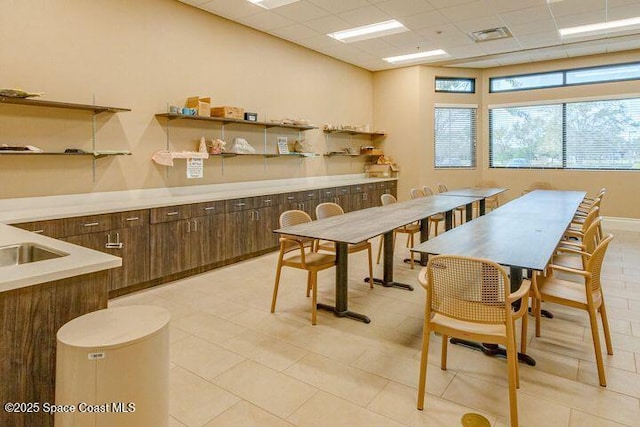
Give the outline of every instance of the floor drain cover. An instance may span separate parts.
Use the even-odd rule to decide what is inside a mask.
[[[473,413],[466,413],[462,418],[462,427],[490,427],[491,425],[489,421],[486,418],[479,414]]]

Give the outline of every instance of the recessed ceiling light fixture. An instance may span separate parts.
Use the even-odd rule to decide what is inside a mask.
[[[606,33],[616,31],[621,31],[631,29],[630,27],[640,27],[640,17],[635,17],[626,19],[611,21],[597,23],[567,28],[559,29],[559,34],[563,37],[568,37],[577,36]]]
[[[327,34],[328,36],[345,43],[349,43],[383,36],[402,32],[409,31],[403,24],[396,20],[390,20],[382,22],[349,29]]]
[[[447,52],[441,49],[426,51],[403,55],[391,57],[383,58],[383,60],[393,64],[406,63],[411,62],[415,62],[421,60],[425,58],[436,57],[448,57],[449,55]]]
[[[272,9],[293,3],[294,3],[300,0],[247,0],[250,2],[265,9]]]

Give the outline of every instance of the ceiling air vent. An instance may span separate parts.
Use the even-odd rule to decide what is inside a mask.
[[[500,39],[509,38],[513,36],[507,27],[498,27],[484,30],[476,31],[467,34],[476,42],[482,42]]]

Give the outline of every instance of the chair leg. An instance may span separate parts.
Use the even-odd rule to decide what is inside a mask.
[[[367,248],[368,254],[368,258],[369,276],[369,280],[370,288],[373,289],[374,287],[373,275],[372,258],[372,248],[370,243]]]
[[[376,264],[380,264],[380,262],[382,251],[384,240],[384,235],[381,235],[380,238],[379,248],[378,251]]]
[[[602,387],[606,387],[606,382],[603,359],[601,348],[600,340],[597,323],[596,313],[594,308],[590,307],[588,311],[593,342],[596,359],[599,381],[599,382]]]
[[[414,246],[414,233],[409,233],[408,241],[409,239],[410,241],[410,245],[412,249]],[[413,271],[414,268],[414,253],[410,251],[410,266]]]
[[[524,354],[525,353],[526,353],[527,342],[528,336],[527,337],[528,327],[528,314],[526,311],[521,320],[521,347],[520,352]]]
[[[606,310],[605,306],[604,297],[602,297],[602,302],[599,310],[601,318],[603,325],[603,330],[605,338],[605,342],[607,350],[607,354],[613,355],[613,350],[611,338]]]
[[[423,410],[424,406],[424,399],[426,384],[426,379],[428,356],[430,334],[425,321],[425,325],[423,327],[423,340],[421,358],[418,390],[417,409]]]
[[[434,224],[435,234],[436,238],[438,235],[439,221],[435,221]]]
[[[311,273],[309,273],[307,277],[307,284],[306,293],[306,297],[309,297],[311,293],[312,288],[311,277]]]
[[[309,273],[311,278],[312,296],[312,325],[317,325],[317,270]]]
[[[540,338],[541,334],[541,304],[542,300],[538,298],[534,298],[535,304],[535,324],[536,322],[535,329],[535,336]]]
[[[507,340],[507,350],[508,371],[509,393],[510,421],[510,426],[518,426],[517,390],[517,355],[515,345],[515,339],[512,338],[511,340]]]
[[[448,336],[444,334],[442,334],[441,353],[441,369],[446,371],[447,367],[447,360],[448,340]]]
[[[276,274],[273,293],[272,300],[271,309],[271,313],[274,313],[275,309],[277,296],[278,292],[280,278],[281,274],[282,264],[282,254],[280,254],[278,261],[276,270]]]

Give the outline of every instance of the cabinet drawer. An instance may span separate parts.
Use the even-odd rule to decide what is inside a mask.
[[[338,187],[335,189],[337,197],[338,196],[350,194],[350,189],[348,186],[344,186],[342,187]]]
[[[300,201],[311,200],[315,200],[319,198],[319,190],[310,190],[308,191],[304,191],[299,193],[300,195]]]
[[[103,214],[101,215],[95,215],[78,217],[66,218],[64,220],[64,236],[71,236],[109,230],[114,228],[114,224],[117,224],[120,214]]]
[[[281,203],[284,204],[295,202],[299,202],[299,193],[286,193],[282,195],[281,196]]]
[[[361,193],[365,191],[365,186],[363,185],[354,185],[350,186],[350,194],[352,194]]]
[[[336,189],[334,188],[327,188],[319,190],[320,197],[322,198],[335,197],[336,195]]]
[[[175,221],[191,217],[191,205],[178,205],[176,206],[163,207],[159,208],[154,208],[150,210],[150,220],[151,224],[166,222]]]
[[[119,229],[135,227],[147,225],[149,224],[149,210],[145,210],[129,211],[123,212],[119,214],[117,219],[113,226],[114,229]]]
[[[224,212],[224,201],[212,201],[210,202],[198,203],[191,205],[191,217],[199,217],[220,214]]]
[[[12,224],[14,226],[25,230],[55,238],[58,238],[64,236],[64,220],[60,219],[55,220],[51,220],[31,222]]]
[[[274,206],[281,204],[281,195],[268,195],[264,196],[254,197],[254,207],[257,208],[267,207]]]
[[[239,199],[225,200],[225,209],[227,212],[244,211],[242,210],[252,209],[255,207],[254,202],[255,204],[254,198],[241,198]]]

